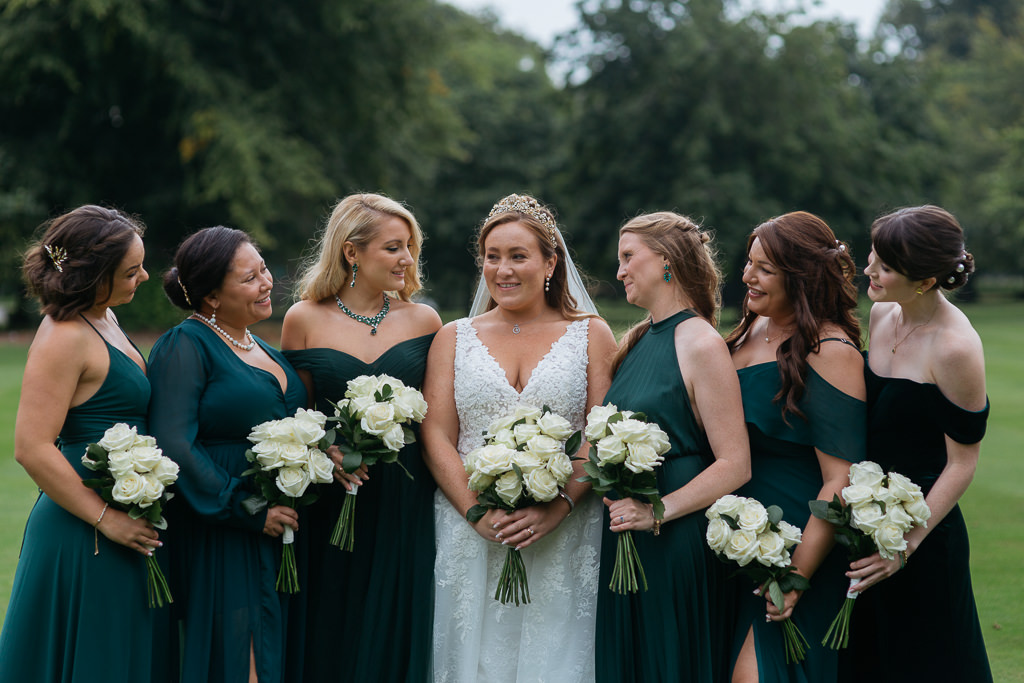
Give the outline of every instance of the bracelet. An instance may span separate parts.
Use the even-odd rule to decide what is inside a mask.
[[[652,531],[654,536],[660,536],[660,531],[662,520],[654,519],[653,524]]]
[[[94,530],[94,556],[99,554],[98,541],[98,526],[102,521],[108,508],[109,508],[109,503],[105,503],[103,508],[100,514],[97,519],[93,524]]]
[[[559,497],[566,501],[569,506],[569,515],[571,515],[574,510],[575,504],[572,498],[563,490],[559,489],[558,494]]]
[[[898,553],[900,561],[900,570],[906,567],[908,556],[906,550],[902,550]]]

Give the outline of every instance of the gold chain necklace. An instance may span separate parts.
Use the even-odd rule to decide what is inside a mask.
[[[904,336],[902,340],[898,340],[898,331],[900,324],[900,322],[903,318],[903,310],[901,306],[897,320],[894,325],[894,343],[891,349],[891,353],[895,354],[898,347],[902,344],[918,329],[929,324],[932,320],[937,311],[938,307],[937,305],[932,313],[926,321],[915,326]]]
[[[780,329],[779,333],[774,337],[769,337],[770,326],[771,324],[771,320],[769,317],[766,326],[764,340],[766,344],[770,343],[778,339],[786,333],[786,332],[791,330],[792,325],[785,327]]]

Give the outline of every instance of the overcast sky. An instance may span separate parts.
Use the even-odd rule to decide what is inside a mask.
[[[524,34],[545,46],[550,46],[554,36],[575,26],[577,15],[574,0],[445,0],[451,4],[468,11],[473,11],[488,7],[492,8],[503,24]],[[857,23],[859,33],[865,37],[872,31],[885,4],[885,0],[807,0],[802,3],[798,0],[746,0],[743,4],[769,10],[781,8],[791,8],[800,4],[813,7],[806,13],[810,17],[839,17]]]

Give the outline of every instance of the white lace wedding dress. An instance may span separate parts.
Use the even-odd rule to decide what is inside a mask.
[[[574,512],[554,531],[522,551],[532,602],[524,606],[503,605],[493,598],[508,547],[484,540],[438,490],[435,496],[435,523],[437,550],[435,564],[434,681],[470,683],[518,682],[522,683],[594,681],[594,638],[600,554],[602,507],[599,498],[591,493],[577,504]],[[513,411],[519,404],[545,406],[569,420],[575,429],[583,428],[586,409],[588,320],[574,321],[533,371],[521,394],[510,385],[503,370],[483,345],[468,318],[457,321],[454,393],[460,424],[458,451],[462,456],[483,443],[482,434],[492,421]]]

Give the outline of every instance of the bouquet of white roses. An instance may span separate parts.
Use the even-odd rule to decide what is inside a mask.
[[[252,475],[262,495],[249,498],[243,504],[253,514],[270,505],[284,505],[294,508],[314,502],[318,496],[310,485],[330,483],[333,479],[333,464],[323,451],[332,443],[333,433],[326,430],[326,415],[317,411],[299,408],[294,416],[265,422],[253,427],[247,439],[255,444],[244,454],[252,466],[242,476]],[[282,561],[275,588],[288,593],[299,592],[299,586],[293,546],[294,530],[286,524],[282,540]]]
[[[411,480],[411,475],[399,459],[399,453],[405,445],[416,441],[415,434],[409,426],[412,422],[421,423],[428,408],[421,392],[388,375],[363,375],[348,381],[345,396],[335,407],[336,430],[340,439],[337,445],[343,454],[343,469],[350,474],[363,465],[372,466],[378,462],[397,463]],[[353,486],[347,491],[339,517],[329,542],[347,551],[353,551],[355,503],[358,487]]]
[[[118,423],[106,430],[102,439],[97,443],[89,443],[81,460],[85,467],[99,473],[98,477],[82,480],[85,486],[96,489],[103,500],[118,509],[127,512],[132,519],[144,518],[160,529],[166,529],[167,525],[162,513],[162,505],[174,495],[165,489],[176,481],[179,469],[175,462],[162,454],[153,437],[138,434],[136,427]],[[154,556],[146,556],[147,569],[147,590],[150,608],[173,602],[167,582]]]
[[[707,543],[720,559],[734,564],[767,593],[780,612],[785,609],[784,594],[794,590],[805,590],[810,587],[808,580],[795,572],[791,564],[791,549],[802,541],[801,529],[784,521],[782,509],[775,505],[767,507],[755,499],[731,495],[722,496],[704,513],[709,522],[706,534]],[[787,663],[801,661],[805,658],[807,642],[793,622],[788,618],[782,622]]]
[[[538,409],[532,406],[519,405],[514,412],[491,423],[484,434],[485,444],[466,454],[464,466],[469,476],[468,488],[477,492],[477,504],[468,509],[466,517],[471,523],[477,523],[489,509],[514,510],[555,499],[573,472],[571,457],[579,448],[580,436],[564,418],[550,411],[548,406]],[[515,547],[509,546],[494,598],[504,604],[513,602],[517,605],[530,602],[528,582],[524,562]]]
[[[613,404],[593,407],[588,415],[585,436],[591,444],[589,459],[584,465],[586,475],[579,481],[592,483],[593,490],[599,494],[614,490],[621,499],[630,497],[652,503],[654,520],[662,520],[665,509],[657,489],[657,478],[654,468],[660,465],[670,447],[669,436],[654,423],[647,422],[645,414],[626,410],[620,410]],[[627,530],[618,535],[616,557],[610,589],[618,593],[637,592],[641,586],[647,591],[647,582],[631,532]]]
[[[884,473],[879,465],[869,460],[851,465],[849,476],[850,484],[841,491],[842,499],[836,495],[831,502],[816,500],[808,502],[813,515],[834,524],[837,542],[847,547],[850,562],[872,555],[877,551],[883,558],[891,560],[899,554],[903,563],[907,546],[905,535],[913,526],[926,526],[931,513],[919,486],[903,475],[896,472]],[[849,637],[849,625],[854,603],[858,593],[848,590],[842,607],[821,642],[834,649],[846,648]],[[850,579],[850,589],[857,583],[859,579]]]

